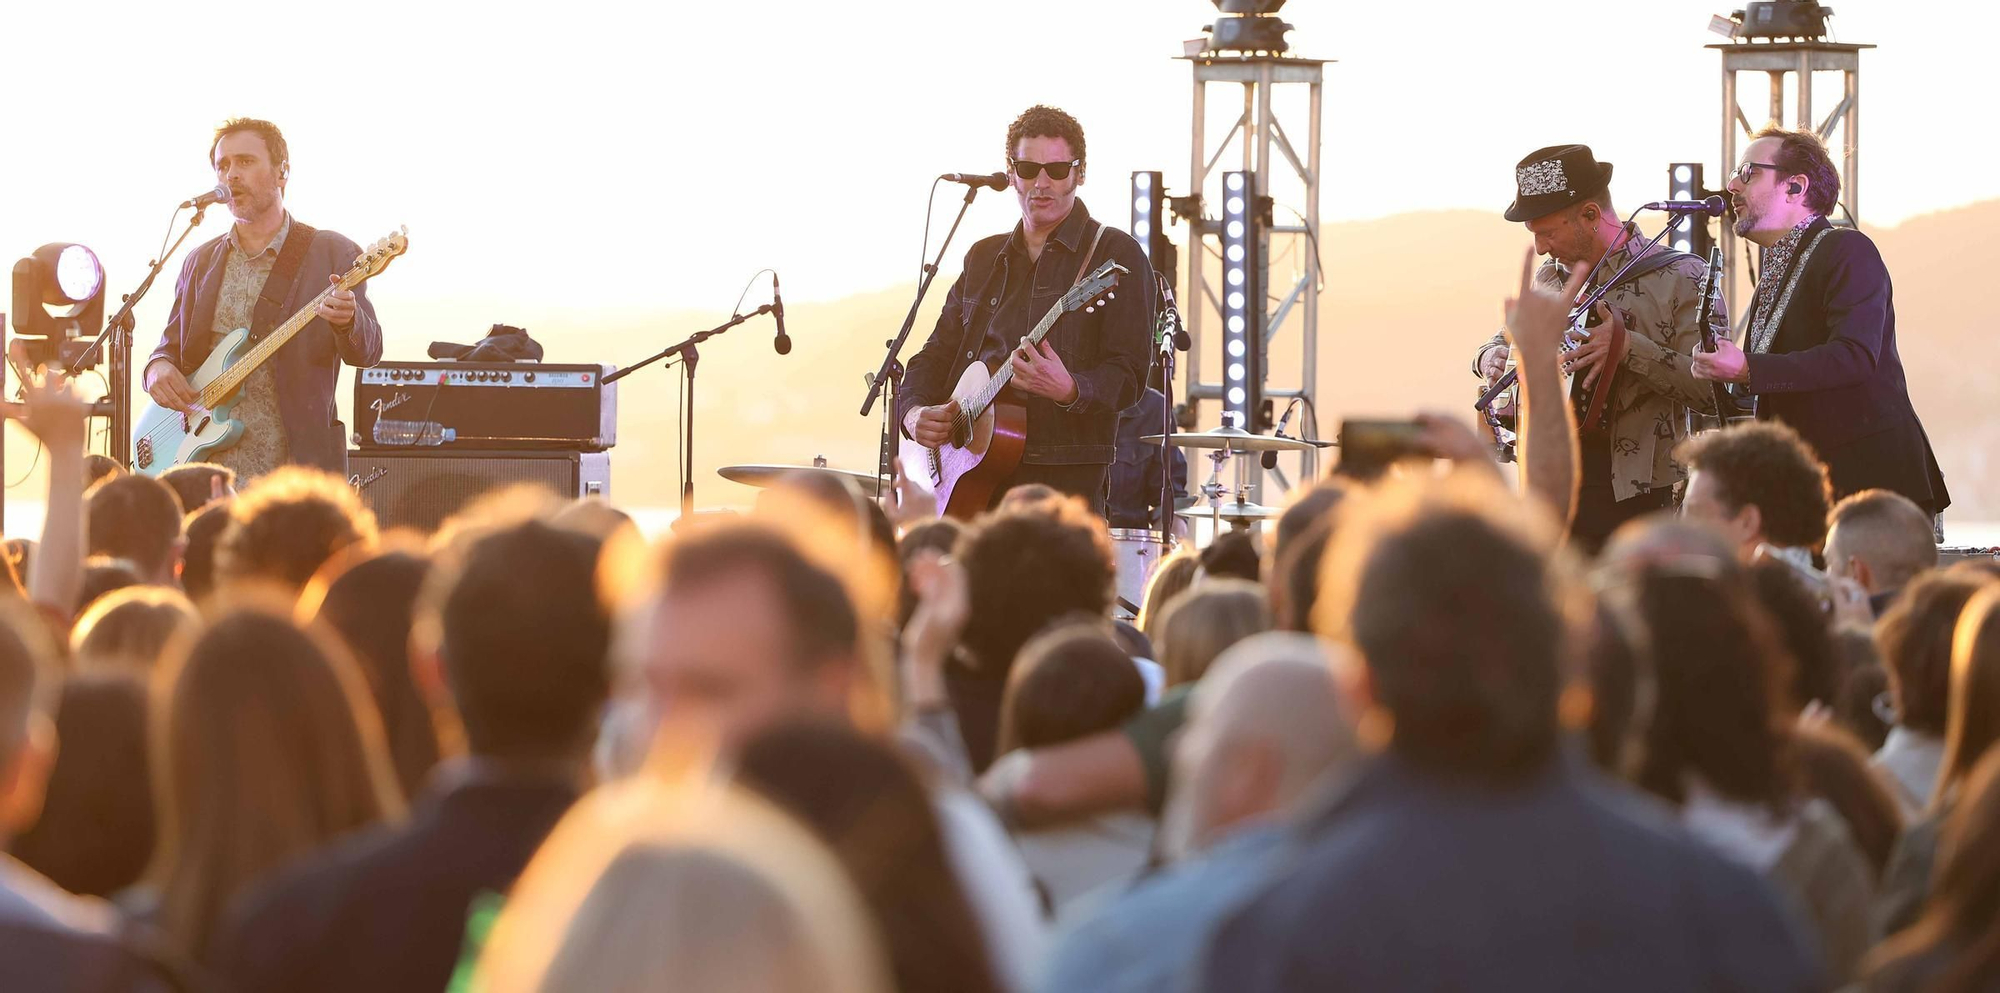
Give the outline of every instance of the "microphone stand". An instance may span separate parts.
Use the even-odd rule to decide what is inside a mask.
[[[1175,432],[1173,394],[1174,361],[1176,348],[1173,335],[1171,332],[1161,337],[1158,354],[1161,365],[1161,391],[1164,398],[1161,430],[1160,461],[1161,482],[1159,510],[1160,515],[1161,554],[1163,559],[1174,543],[1172,529],[1176,513],[1173,485],[1172,457],[1174,453],[1171,440]]]
[[[692,519],[694,504],[694,428],[695,374],[699,359],[698,344],[758,316],[772,312],[773,305],[765,304],[747,313],[733,315],[731,319],[711,329],[697,333],[637,363],[600,377],[599,384],[608,384],[623,378],[640,369],[675,355],[681,356],[680,364],[684,369],[686,388],[685,406],[682,411],[683,447],[683,463],[681,469],[681,518],[675,526]]]
[[[1633,254],[1616,273],[1588,295],[1583,302],[1572,311],[1572,324],[1580,314],[1586,317],[1610,290],[1615,287],[1623,276],[1642,259],[1689,215],[1684,213],[1675,212],[1667,225],[1648,242],[1647,249]],[[1477,400],[1474,406],[1475,411],[1484,413],[1498,396],[1517,381],[1518,373],[1518,368],[1505,374]]]
[[[893,461],[897,448],[896,439],[899,425],[895,422],[904,368],[899,358],[900,352],[913,328],[919,310],[937,273],[942,259],[980,187],[968,186],[959,211],[933,259],[922,267],[922,275],[914,299],[903,323],[895,338],[885,343],[887,352],[876,373],[866,376],[870,389],[858,413],[865,418],[886,389],[888,396],[883,412],[883,430],[878,456],[876,496],[878,500],[883,496],[883,481],[893,475]]]
[[[109,416],[112,451],[110,456],[122,465],[129,466],[132,437],[129,363],[136,305],[147,293],[164,266],[196,227],[202,223],[207,205],[197,206],[187,225],[164,254],[149,263],[149,271],[136,289],[122,297],[122,305],[90,344],[67,364],[64,370],[67,377],[74,378],[110,343],[111,374],[108,378],[110,411],[107,415],[93,409],[92,416]]]

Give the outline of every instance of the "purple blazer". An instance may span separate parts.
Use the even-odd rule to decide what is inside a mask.
[[[337,419],[335,400],[341,362],[364,368],[378,363],[382,350],[381,329],[363,284],[354,288],[357,307],[352,327],[345,333],[336,332],[324,319],[315,318],[270,359],[289,461],[346,476],[347,428]],[[176,297],[160,342],[146,362],[168,358],[185,374],[191,374],[208,358],[215,339],[211,333],[230,243],[225,233],[190,251],[176,283]],[[346,272],[361,252],[358,245],[336,232],[317,230],[305,254],[292,288],[272,322],[273,327],[303,308],[328,285],[328,276]],[[273,328],[252,328],[258,338]]]

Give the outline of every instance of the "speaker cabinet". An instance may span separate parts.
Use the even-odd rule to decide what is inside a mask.
[[[473,500],[492,490],[522,483],[539,485],[565,498],[610,497],[609,453],[565,451],[447,451],[427,450],[351,450],[349,457],[350,481],[383,527],[407,527],[429,532]]]

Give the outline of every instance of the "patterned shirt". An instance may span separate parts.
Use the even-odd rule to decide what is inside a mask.
[[[1691,434],[1689,408],[1713,413],[1714,403],[1709,383],[1692,375],[1692,355],[1701,338],[1696,322],[1707,264],[1699,258],[1686,257],[1615,286],[1605,297],[1605,304],[1621,315],[1628,332],[1629,347],[1611,387],[1608,430],[1584,444],[1609,444],[1614,498],[1624,500],[1675,484],[1686,477],[1686,468],[1673,458],[1674,447]],[[1593,279],[1593,287],[1611,278],[1648,244],[1635,225],[1627,224],[1622,242],[1607,254]],[[1545,262],[1536,278],[1545,288],[1561,291],[1569,273],[1562,266]],[[1709,324],[1720,338],[1731,337],[1727,308],[1718,289]],[[1480,350],[1506,343],[1504,333],[1495,335]],[[1656,245],[1646,255],[1668,250]]]
[[[286,445],[276,397],[273,371],[268,363],[253,372],[229,403],[233,405],[229,416],[244,423],[244,432],[234,446],[211,455],[211,460],[235,470],[240,485],[268,473],[285,462]],[[254,257],[245,251],[233,226],[227,235],[230,244],[211,331],[219,348],[224,337],[251,324],[256,303],[292,228],[289,213],[271,243]]]

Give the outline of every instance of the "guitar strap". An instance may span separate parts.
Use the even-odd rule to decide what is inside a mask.
[[[293,220],[285,241],[261,290],[253,311],[250,329],[252,341],[260,341],[283,317],[281,309],[290,295],[303,260],[317,232],[309,225]]]
[[[1095,232],[1092,239],[1082,257],[1080,265],[1072,284],[1080,282],[1089,271],[1092,258],[1103,234],[1104,228],[1102,222],[1093,222],[1095,226]]]

